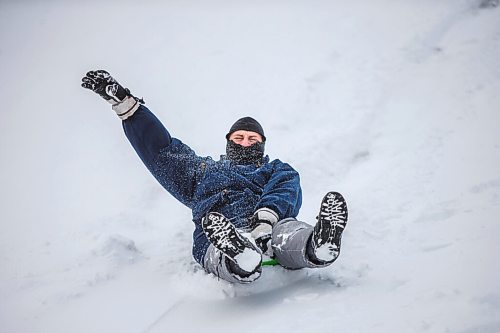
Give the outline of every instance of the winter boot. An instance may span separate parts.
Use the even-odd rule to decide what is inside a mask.
[[[91,90],[98,94],[107,101],[113,105],[113,109],[120,118],[124,120],[133,115],[134,112],[139,108],[140,104],[144,104],[144,101],[133,96],[130,92],[130,90],[123,87],[106,71],[102,70],[97,70],[95,71],[89,71],[84,78],[83,76],[81,86]]]
[[[222,214],[210,211],[202,221],[202,227],[209,241],[229,259],[229,268],[235,273],[241,276],[250,275],[259,270],[262,258],[259,251],[249,240],[239,233],[231,222]]]
[[[313,233],[307,248],[307,255],[312,262],[320,264],[330,263],[336,260],[340,251],[342,233],[346,226],[348,214],[346,202],[342,195],[336,192],[329,192],[324,197],[321,203],[320,211],[317,218],[318,220],[313,230]]]

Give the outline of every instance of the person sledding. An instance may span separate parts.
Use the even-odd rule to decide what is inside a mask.
[[[281,266],[290,269],[325,267],[333,263],[339,256],[342,236],[348,217],[347,205],[342,195],[336,192],[328,192],[322,199],[315,227],[296,219],[302,202],[299,174],[288,164],[277,159],[273,160],[264,155],[266,137],[262,126],[253,118],[247,116],[236,121],[226,135],[226,153],[218,160],[197,155],[190,147],[171,135],[154,114],[144,105],[144,101],[134,96],[104,70],[89,71],[82,80],[82,86],[95,92],[112,104],[112,108],[121,119],[126,136],[145,165],[160,184],[174,197],[192,210],[195,229],[193,235],[193,257],[205,270],[228,282],[239,283],[249,283],[259,278],[262,272],[262,256],[274,258]]]

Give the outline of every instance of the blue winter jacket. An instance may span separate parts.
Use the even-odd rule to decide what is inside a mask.
[[[260,163],[253,165],[237,165],[222,156],[220,161],[215,161],[210,157],[200,157],[193,150],[176,138],[172,138],[160,121],[142,104],[133,116],[123,121],[123,127],[127,137],[143,162],[161,185],[180,202],[192,209],[195,230],[193,234],[193,255],[196,261],[203,265],[203,259],[210,244],[201,227],[201,219],[207,212],[216,211],[228,217],[237,228],[248,227],[249,219],[258,208],[267,207],[276,212],[280,219],[297,216],[300,208],[302,199],[299,175],[291,166],[278,160],[269,161],[267,155]]]

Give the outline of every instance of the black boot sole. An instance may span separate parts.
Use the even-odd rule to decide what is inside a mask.
[[[258,266],[259,268],[262,258],[260,252],[254,247],[252,243],[239,233],[234,226],[224,215],[214,212],[210,212],[202,221],[202,227],[207,237],[211,244],[225,255],[232,261],[245,271],[250,272],[254,271]]]
[[[340,252],[341,240],[342,235],[347,223],[348,213],[346,201],[340,193],[336,192],[328,192],[322,200],[317,222],[314,228],[312,238],[312,246],[315,257],[321,261],[326,262],[333,262],[338,256]]]

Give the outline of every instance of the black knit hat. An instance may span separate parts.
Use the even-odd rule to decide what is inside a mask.
[[[259,122],[254,119],[250,117],[245,117],[236,121],[231,127],[231,128],[225,138],[229,140],[230,135],[234,132],[240,130],[251,131],[257,133],[261,135],[264,142],[266,141],[266,137],[265,137],[263,128],[262,127],[259,123]]]

